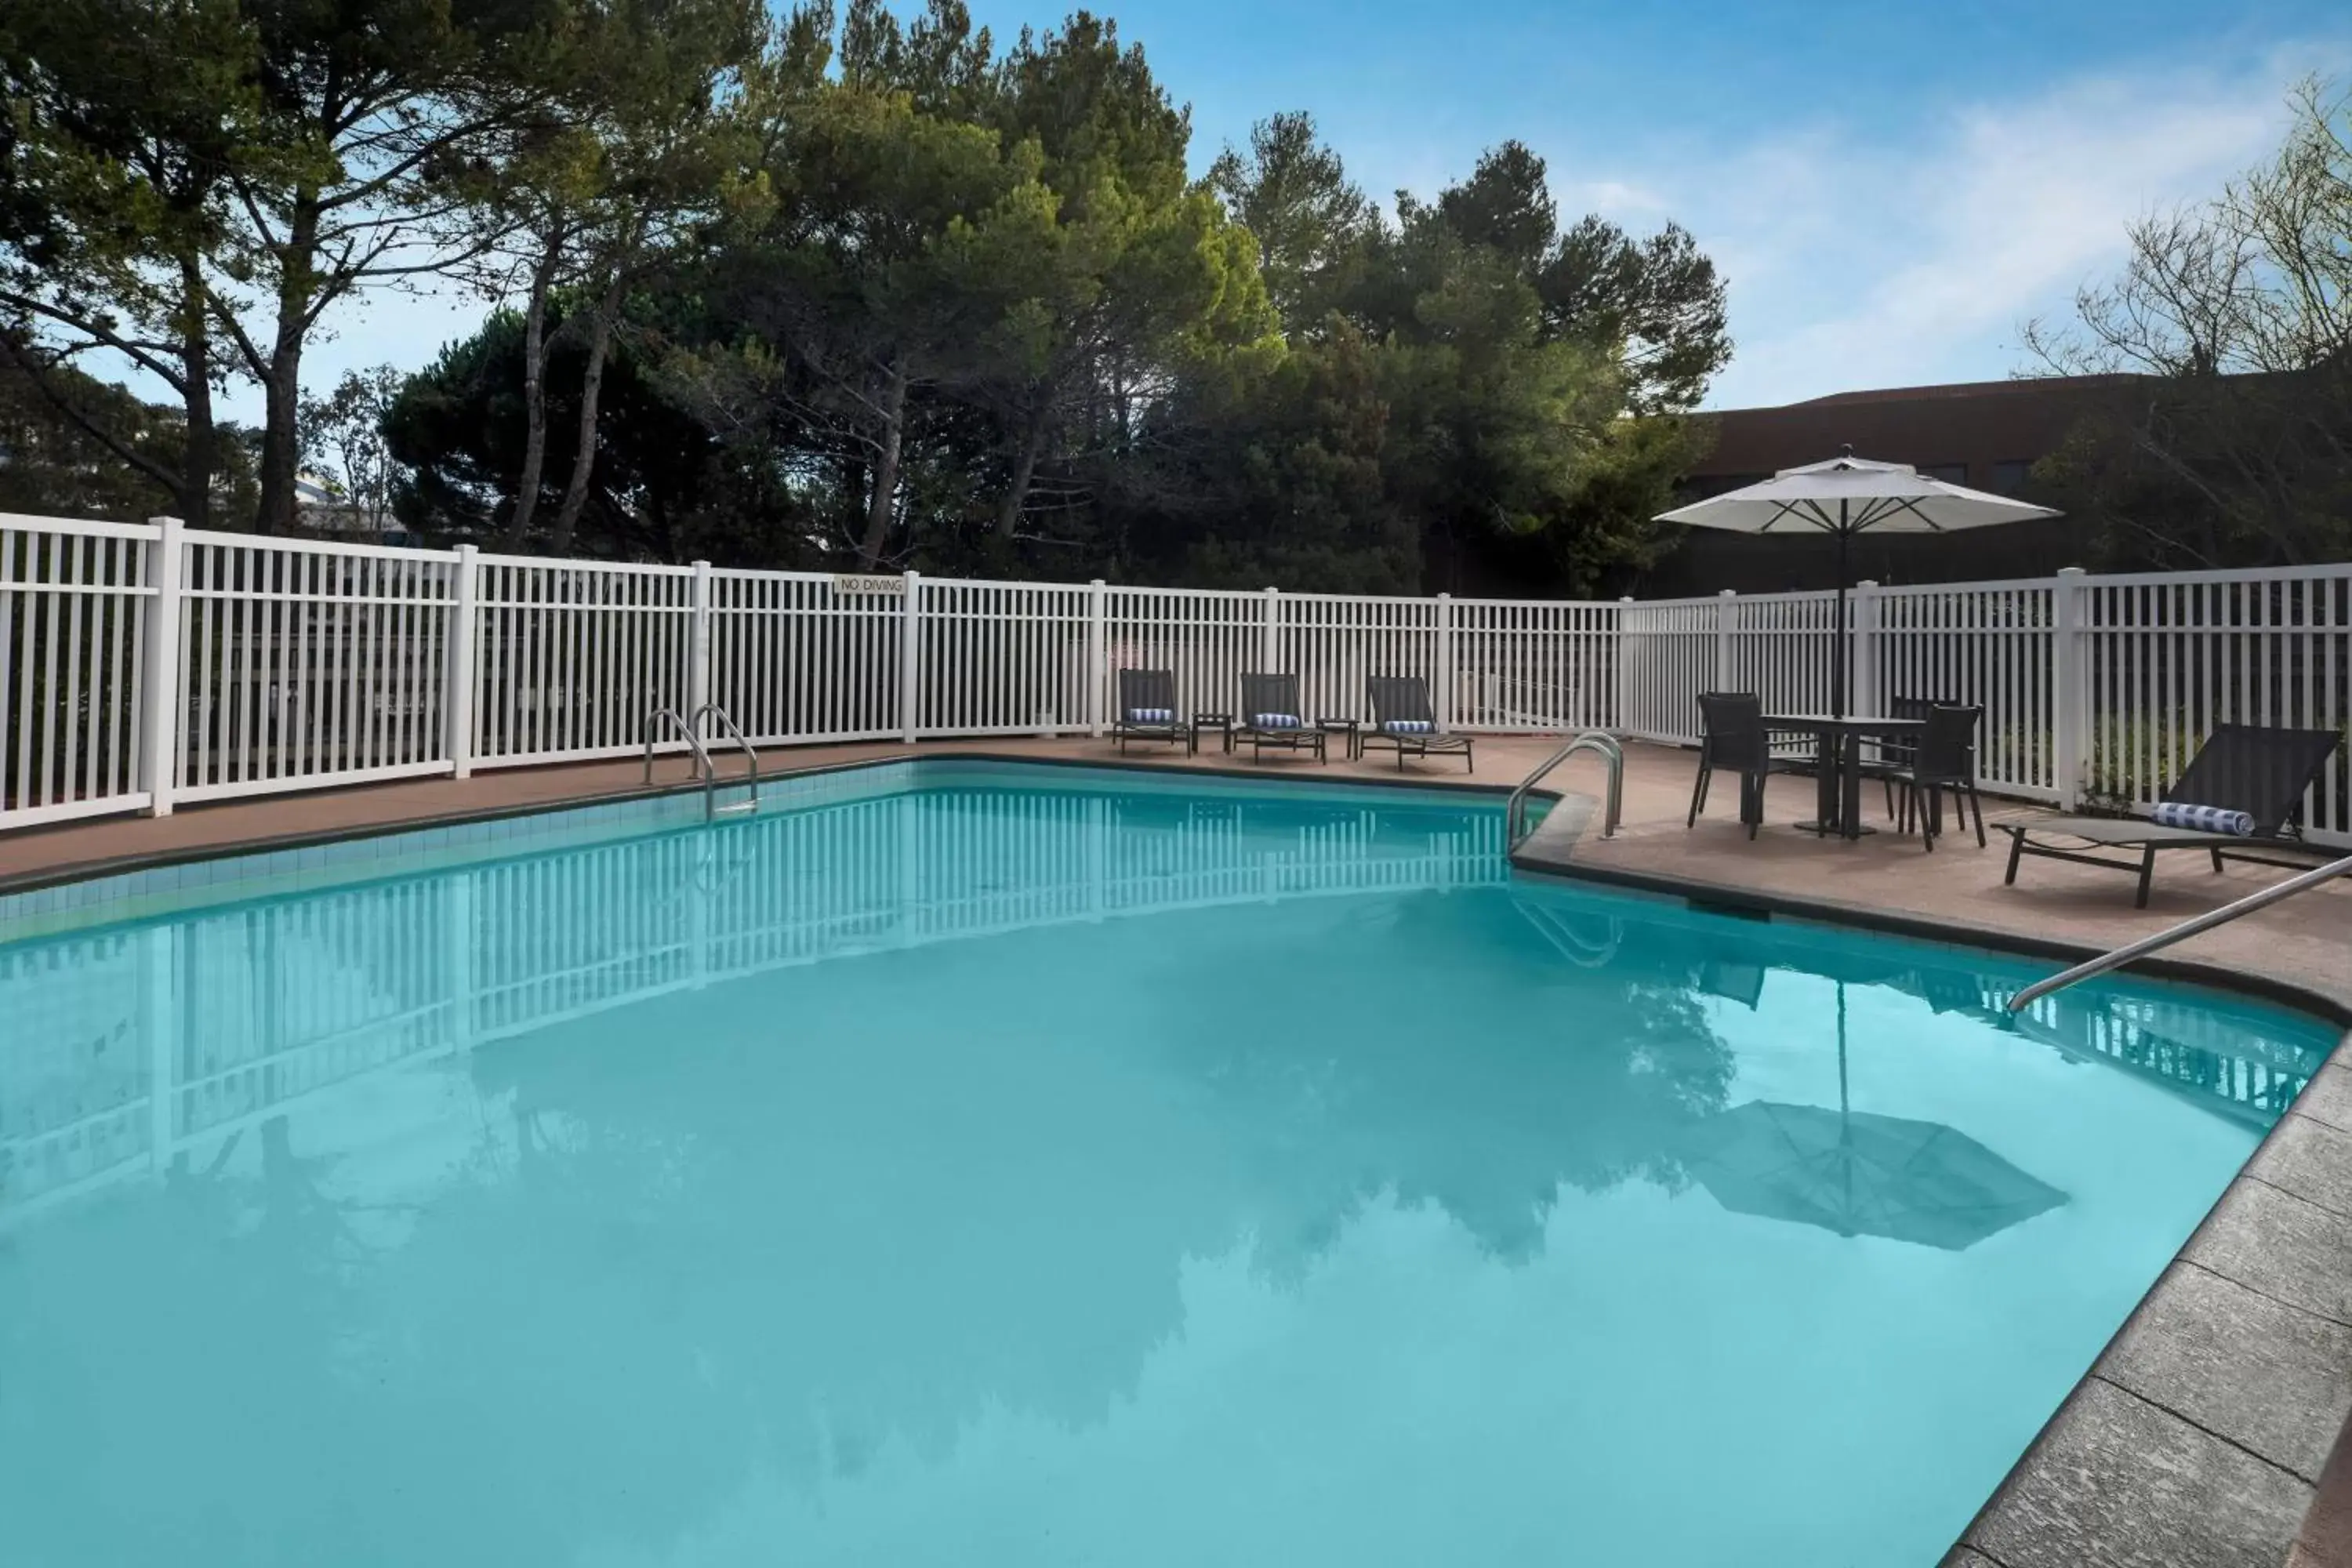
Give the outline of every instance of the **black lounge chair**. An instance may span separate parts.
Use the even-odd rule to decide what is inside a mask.
[[[1472,737],[1443,729],[1436,721],[1427,682],[1420,678],[1373,677],[1367,681],[1374,721],[1361,740],[1366,751],[1376,743],[1385,743],[1395,749],[1399,771],[1402,771],[1407,755],[1462,754],[1467,770],[1475,773]]]
[[[1753,840],[1762,819],[1765,780],[1771,772],[1810,773],[1817,764],[1813,757],[1772,750],[1771,736],[1764,725],[1760,699],[1754,694],[1706,693],[1698,696],[1703,719],[1698,772],[1685,826],[1695,826],[1696,817],[1704,809],[1713,773],[1718,769],[1738,772],[1741,778],[1739,816]]]
[[[2063,817],[2000,826],[2013,837],[2004,882],[2013,884],[2022,857],[2030,855],[2138,872],[2137,908],[2147,904],[2156,855],[2159,850],[2189,849],[2209,851],[2215,872],[2226,858],[2302,869],[2306,863],[2242,853],[2249,843],[2299,849],[2301,800],[2340,742],[2334,731],[2219,724],[2162,799],[2166,803],[2200,805],[2244,814],[2252,819],[2252,834],[2242,835],[2158,824],[2143,818]],[[2089,853],[2096,849],[2137,849],[2137,861]],[[2078,840],[2084,847],[2055,847],[2037,841],[2047,836]]]
[[[1246,740],[1251,745],[1254,761],[1267,747],[1294,751],[1311,750],[1318,763],[1326,761],[1326,733],[1303,711],[1298,676],[1244,673],[1240,678],[1242,702],[1234,718],[1233,733],[1236,742]]]
[[[1176,696],[1176,679],[1174,671],[1123,668],[1117,672],[1118,701],[1116,718],[1109,732],[1123,754],[1129,741],[1150,741],[1185,745],[1189,752],[1195,749],[1195,732],[1179,712]]]

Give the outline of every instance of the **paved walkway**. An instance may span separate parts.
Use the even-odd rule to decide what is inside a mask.
[[[2229,861],[2218,875],[2201,855],[2160,857],[2149,906],[2134,909],[2135,875],[2029,857],[2013,886],[2003,885],[2010,838],[1992,825],[2053,815],[2021,803],[1987,799],[1988,846],[1979,849],[1971,832],[1947,831],[1929,855],[1917,837],[1885,831],[1856,840],[1822,839],[1790,825],[1812,814],[1814,784],[1810,779],[1780,775],[1768,787],[1764,826],[1751,842],[1736,816],[1737,781],[1718,777],[1706,815],[1694,828],[1684,826],[1696,764],[1689,752],[1637,744],[1628,748],[1623,826],[1615,839],[1602,839],[1593,824],[1562,847],[1540,837],[1531,854],[1573,873],[1673,883],[1682,891],[1703,890],[1728,903],[1788,900],[1843,915],[1908,916],[1953,939],[2016,939],[2103,951],[2156,931],[2293,874],[2287,870]],[[2183,960],[2317,993],[2352,1011],[2352,880],[2347,879],[2188,941],[2173,951]],[[1888,828],[1879,791],[1864,791],[1866,820]],[[1591,766],[1580,759],[1563,773]]]

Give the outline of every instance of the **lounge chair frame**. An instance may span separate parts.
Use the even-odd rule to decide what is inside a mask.
[[[2307,869],[2311,862],[2248,852],[2248,845],[2309,855],[2319,852],[2302,842],[2300,817],[2303,798],[2341,742],[2333,731],[2224,723],[2217,726],[2162,799],[2242,810],[2255,818],[2255,832],[2249,837],[2159,826],[2139,818],[2069,817],[1997,825],[2013,838],[2003,882],[2013,885],[2023,858],[2030,856],[2137,873],[2136,908],[2147,906],[2158,853],[2168,850],[2205,850],[2217,874],[2228,859],[2293,869]],[[2080,839],[2087,848],[2053,846],[2033,841],[2037,834]],[[2137,857],[2121,858],[2092,852],[2098,849],[2138,850]]]
[[[1253,761],[1259,760],[1263,750],[1311,751],[1318,763],[1327,762],[1327,734],[1302,708],[1299,677],[1295,674],[1250,673],[1240,676],[1242,702],[1234,716],[1232,735],[1234,742],[1247,741],[1251,745]],[[1300,721],[1297,728],[1259,726],[1255,721],[1260,713],[1287,713]]]
[[[1176,676],[1173,670],[1122,668],[1116,672],[1117,717],[1108,732],[1123,755],[1129,741],[1158,742],[1186,746],[1188,755],[1197,752],[1197,731],[1183,715],[1178,704]],[[1128,716],[1138,710],[1161,710],[1171,715],[1167,721],[1133,722]]]
[[[1368,692],[1373,714],[1372,723],[1361,732],[1360,745],[1367,752],[1376,742],[1394,748],[1399,771],[1403,771],[1406,756],[1463,755],[1466,770],[1475,773],[1473,737],[1441,728],[1414,732],[1393,732],[1382,728],[1388,721],[1437,723],[1427,681],[1420,677],[1371,677],[1368,681]]]

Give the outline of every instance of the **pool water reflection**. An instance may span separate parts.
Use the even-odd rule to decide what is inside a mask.
[[[0,1539],[21,1564],[1933,1563],[2326,1053],[2327,1030],[2282,1012],[2131,984],[2065,993],[2010,1030],[1999,1007],[2035,970],[1965,951],[1757,924],[1508,879],[1495,806],[1432,795],[1155,785],[972,775],[828,808],[369,884],[0,950]]]

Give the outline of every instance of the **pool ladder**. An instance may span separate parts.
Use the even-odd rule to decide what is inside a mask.
[[[1507,807],[1507,847],[1515,850],[1530,833],[1527,824],[1527,798],[1533,787],[1553,770],[1581,751],[1598,752],[1605,757],[1608,768],[1603,837],[1613,837],[1621,823],[1623,763],[1622,747],[1607,731],[1593,729],[1579,732],[1529,773],[1511,794]]]
[[[758,814],[761,779],[757,753],[730,715],[714,701],[698,709],[691,722],[680,718],[676,710],[666,706],[655,708],[646,718],[644,732],[645,761],[644,782],[649,785],[653,781],[656,743],[665,729],[675,730],[689,747],[703,787],[706,823],[721,815]],[[716,764],[699,735],[704,719],[712,718],[747,759],[750,795],[748,799],[719,805],[714,797],[718,781]]]

